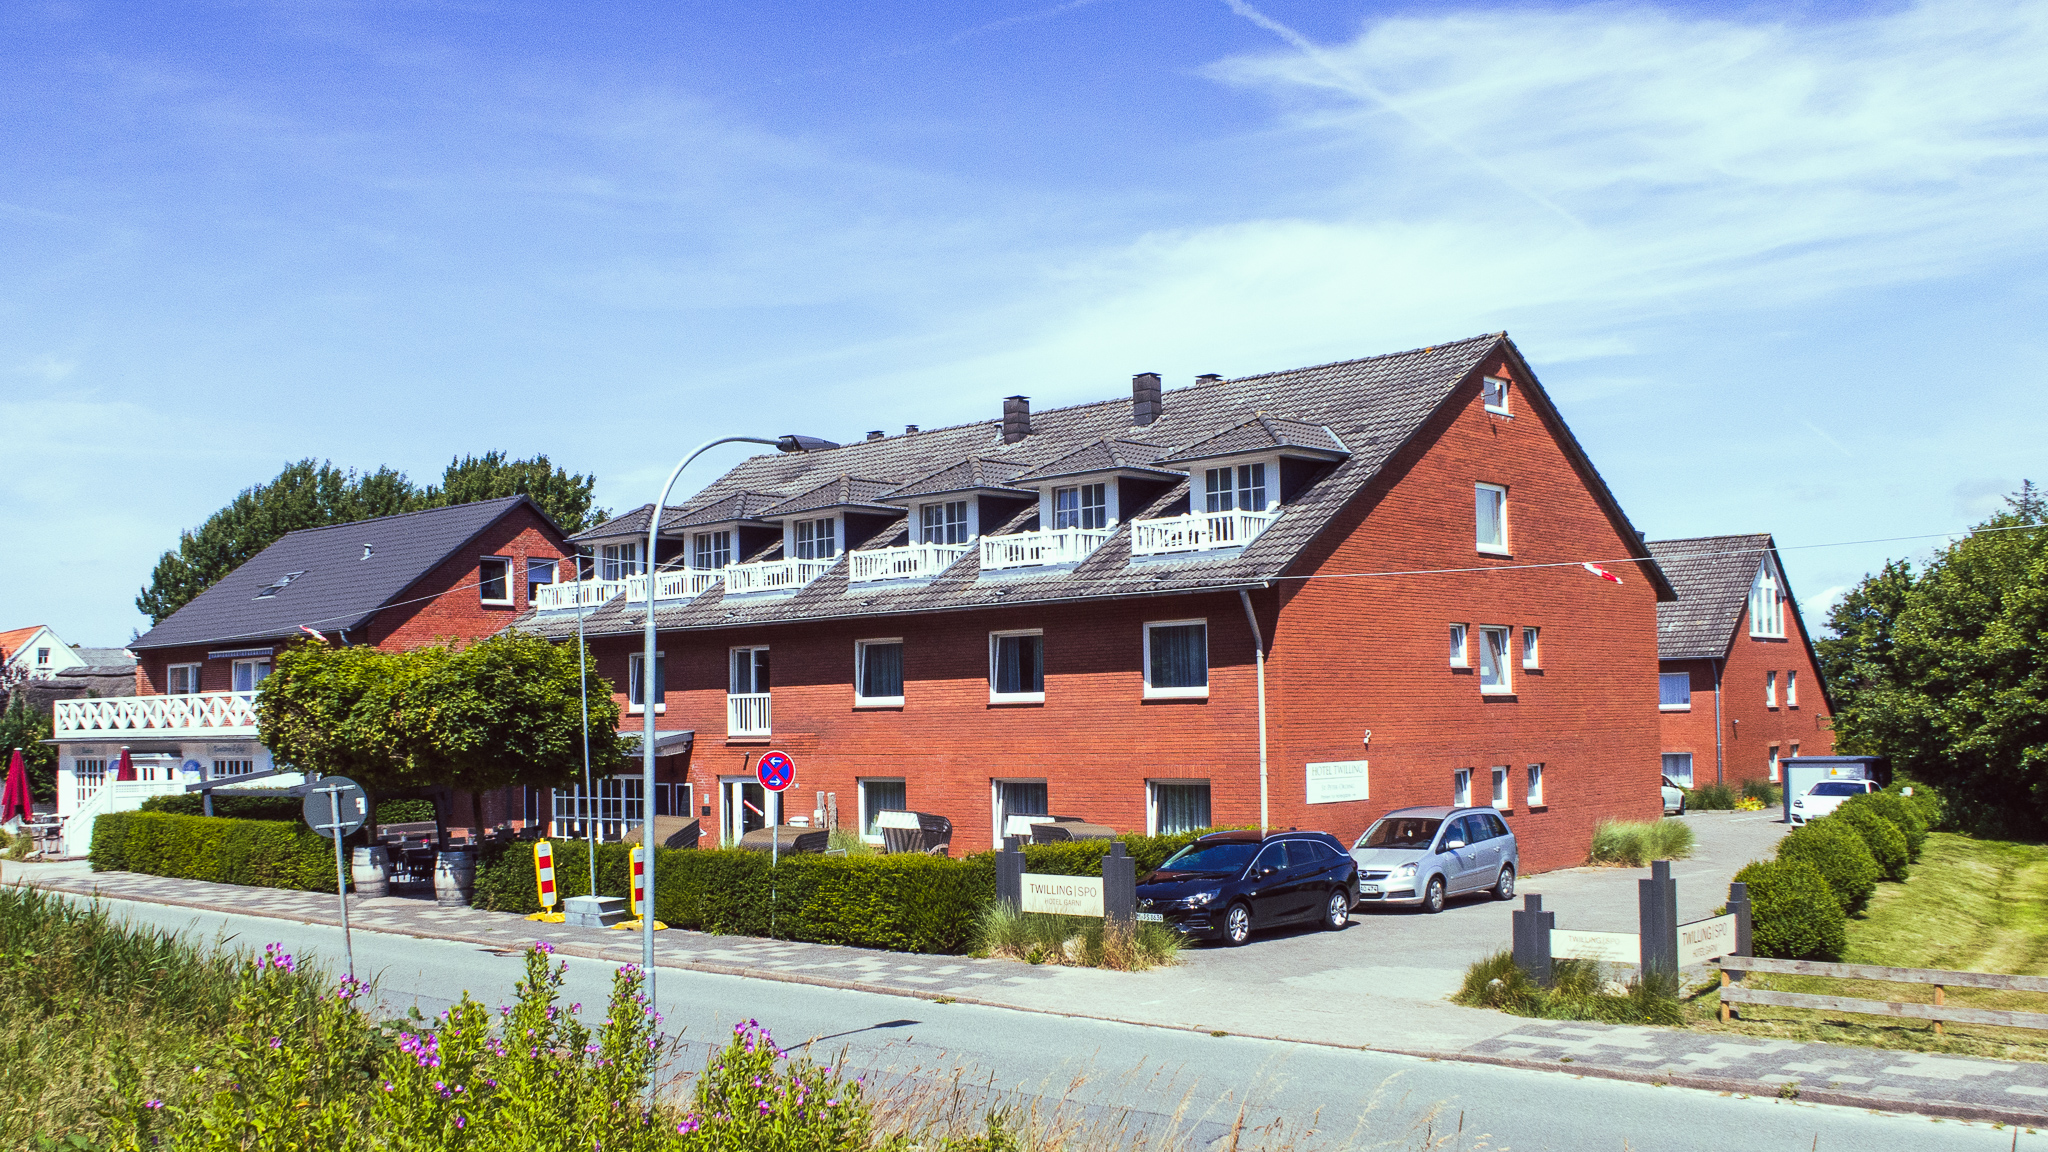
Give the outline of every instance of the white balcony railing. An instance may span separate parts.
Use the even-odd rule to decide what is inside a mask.
[[[928,579],[942,572],[970,550],[972,545],[911,544],[900,546],[849,552],[849,583],[905,579]]]
[[[579,608],[595,608],[603,605],[626,590],[626,581],[586,581],[558,582],[537,586],[533,599],[533,609],[540,611],[571,610]]]
[[[724,569],[685,569],[656,572],[655,585],[657,601],[664,600],[693,599],[721,581],[724,574]],[[624,583],[628,603],[640,603],[646,600],[647,577],[643,575],[629,576]]]
[[[257,735],[256,692],[217,692],[194,694],[77,699],[55,702],[53,720],[54,736],[60,739],[143,731],[181,733],[207,737],[248,737]]]
[[[833,566],[835,560],[806,560],[795,559],[766,561],[731,565],[723,570],[727,595],[793,590],[803,587]]]
[[[1089,555],[1114,533],[1114,529],[1049,529],[986,537],[981,540],[981,567],[985,570],[1078,563]]]
[[[1151,555],[1241,547],[1251,542],[1280,515],[1279,509],[1263,512],[1235,512],[1194,513],[1182,516],[1133,521],[1132,555]]]
[[[764,736],[772,733],[770,693],[728,694],[728,736]]]

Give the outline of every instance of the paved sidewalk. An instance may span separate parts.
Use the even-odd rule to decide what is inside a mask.
[[[1062,1015],[1551,1070],[1756,1095],[1780,1095],[1791,1082],[1801,1100],[2048,1127],[2048,1065],[1589,1023],[1534,1021],[1413,996],[1399,970],[1378,981],[1370,971],[1219,982],[1213,959],[1232,953],[1192,949],[1181,966],[1142,973],[1119,973],[668,930],[657,936],[657,963],[664,967],[967,1002]],[[350,923],[361,930],[467,942],[512,951],[544,939],[566,954],[637,963],[642,949],[638,934],[532,922],[512,914],[437,907],[430,899],[350,898]],[[333,895],[232,886],[123,873],[90,873],[82,863],[6,866],[6,880],[61,892],[327,925],[340,923]]]

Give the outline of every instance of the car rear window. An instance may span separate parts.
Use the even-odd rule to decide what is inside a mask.
[[[1439,818],[1391,817],[1376,822],[1358,842],[1356,847],[1367,849],[1394,848],[1410,848],[1423,849],[1429,847],[1442,823]]]
[[[1807,795],[1818,796],[1851,796],[1864,794],[1865,788],[1861,782],[1837,781],[1826,781],[1815,784]]]
[[[1225,842],[1205,845],[1191,844],[1170,858],[1161,866],[1161,870],[1236,873],[1249,862],[1260,845],[1247,842]]]
[[[1509,831],[1499,816],[1487,814],[1482,817],[1488,825],[1491,838],[1497,838],[1509,835]]]

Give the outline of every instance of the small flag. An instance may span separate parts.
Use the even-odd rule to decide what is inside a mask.
[[[1581,564],[1586,571],[1614,584],[1619,585],[1623,583],[1622,578],[1589,562]]]
[[[321,641],[325,642],[324,634],[319,631],[312,628],[308,625],[301,624],[300,630]]]

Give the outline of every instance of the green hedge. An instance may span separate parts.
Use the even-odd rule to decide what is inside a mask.
[[[1843,804],[1838,811],[1867,808],[1894,825],[1905,839],[1908,862],[1917,862],[1923,849],[1929,826],[1921,809],[1913,804],[1909,798],[1887,791],[1852,798]]]
[[[1109,853],[1111,840],[1089,840],[1027,845],[1024,849],[1026,871],[1039,874],[1083,876],[1101,876],[1101,862]],[[1125,845],[1126,853],[1134,859],[1136,876],[1141,877],[1162,865],[1166,859],[1199,837],[1222,829],[1212,827],[1181,833],[1157,836],[1121,835],[1113,839]],[[994,852],[978,854],[977,859],[989,859],[992,865]]]
[[[1827,882],[1843,912],[1853,914],[1866,906],[1881,875],[1881,869],[1861,836],[1846,822],[1828,815],[1791,831],[1780,843],[1777,856],[1781,860],[1802,860],[1812,865]]]
[[[295,823],[197,816],[148,811],[135,811],[97,816],[89,856],[94,871],[122,871],[250,886],[305,890],[332,890],[337,880],[333,844]]]
[[[281,794],[276,796],[218,795],[214,798],[213,813],[215,817],[265,821],[300,822],[303,817],[302,798]],[[143,811],[195,816],[205,815],[202,798],[199,793],[181,793],[149,797],[140,804]]]
[[[1733,786],[1722,783],[1713,783],[1703,785],[1687,793],[1686,802],[1688,809],[1700,811],[1726,811],[1734,809],[1739,797]]]
[[[1826,878],[1811,864],[1799,859],[1754,862],[1744,867],[1733,879],[1746,884],[1752,911],[1752,950],[1755,955],[1787,959],[1840,960],[1846,948],[1846,918]]]
[[[1908,880],[1910,860],[1906,838],[1898,826],[1869,806],[1845,803],[1829,818],[1839,820],[1850,826],[1865,842],[1881,872],[1883,879],[1898,882]]]

